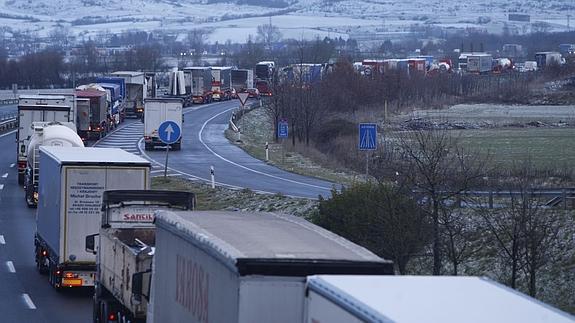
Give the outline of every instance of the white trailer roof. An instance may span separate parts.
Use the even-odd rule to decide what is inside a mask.
[[[425,323],[477,323],[494,322],[517,323],[550,323],[575,322],[575,317],[568,314],[521,293],[486,278],[477,277],[421,276],[363,276],[320,275],[307,278],[310,289],[338,304],[357,316],[361,315],[370,322]]]
[[[144,75],[144,72],[128,71],[118,71],[111,73],[111,75],[118,76],[139,76]]]
[[[118,148],[104,148],[82,147],[69,147],[47,146],[41,146],[40,148],[41,152],[49,155],[61,164],[89,164],[108,165],[127,164],[134,165],[149,166],[150,162],[138,156]]]
[[[224,261],[234,267],[240,259],[265,259],[276,260],[280,259],[319,260],[333,260],[373,262],[392,265],[364,248],[307,221],[299,217],[261,212],[205,211],[169,211],[161,210],[156,213],[156,224],[171,231]]]

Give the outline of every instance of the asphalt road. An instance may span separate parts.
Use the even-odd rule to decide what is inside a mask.
[[[195,107],[186,111],[182,134],[183,141],[181,151],[170,151],[168,165],[172,173],[189,178],[210,181],[210,167],[213,166],[217,184],[236,188],[249,188],[255,191],[270,193],[280,193],[289,196],[316,198],[320,195],[328,197],[334,184],[326,181],[299,175],[284,171],[252,157],[236,146],[230,143],[224,136],[224,132],[227,128],[230,117],[233,111],[240,103],[236,100]],[[146,156],[155,161],[158,166],[164,166],[165,150],[145,151],[140,143],[140,151]]]
[[[33,242],[35,227],[35,209],[30,209],[25,205],[23,189],[17,184],[17,170],[15,166],[15,133],[0,136],[0,145],[3,149],[4,153],[0,155],[0,322],[27,322],[33,323],[40,322],[68,322],[72,323],[83,322],[91,322],[92,316],[92,289],[55,291],[48,283],[47,277],[39,274],[36,270],[33,251]]]

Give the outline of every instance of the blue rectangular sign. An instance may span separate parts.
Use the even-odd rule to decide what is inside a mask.
[[[288,138],[289,133],[288,130],[288,122],[284,120],[282,120],[278,122],[278,138]]]
[[[373,123],[360,123],[359,126],[359,150],[377,150],[377,125]]]

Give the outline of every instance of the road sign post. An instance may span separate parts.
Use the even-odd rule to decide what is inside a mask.
[[[377,150],[377,124],[373,123],[359,123],[359,144],[358,146],[359,150],[366,151],[366,179],[369,175],[369,151]]]
[[[181,136],[181,130],[178,124],[170,120],[162,122],[158,128],[158,134],[159,138],[162,142],[166,144],[166,152],[164,172],[164,178],[168,177],[167,176],[168,162],[168,157],[170,145],[177,142]]]
[[[283,164],[285,158],[285,154],[284,139],[285,139],[289,137],[289,128],[287,119],[280,119],[278,123],[277,130],[277,135],[280,140],[281,140],[282,152],[282,162]]]

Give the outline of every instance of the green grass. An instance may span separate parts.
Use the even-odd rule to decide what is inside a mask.
[[[489,152],[493,163],[506,167],[530,158],[534,165],[545,168],[549,168],[569,166],[575,165],[575,128],[528,128],[502,129],[498,129],[472,130],[461,131],[461,139],[464,145],[472,149],[477,149],[484,152]]]

